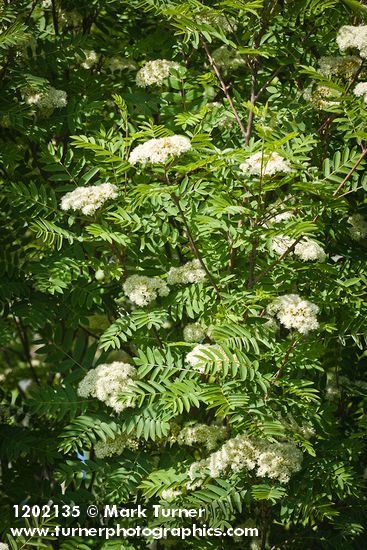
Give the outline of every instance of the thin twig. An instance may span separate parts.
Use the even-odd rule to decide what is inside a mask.
[[[210,64],[214,71],[220,84],[221,88],[225,95],[229,103],[237,122],[239,126],[243,137],[246,142],[246,130],[242,121],[234,104],[230,94],[228,88],[223,79],[217,65],[214,60],[209,50],[205,39],[201,36],[201,41],[202,43]]]
[[[303,237],[303,235],[302,235],[296,239],[293,243],[280,257],[275,260],[264,270],[256,277],[254,278],[252,286],[248,288],[251,288],[256,284],[265,276],[277,265],[289,254],[293,251],[296,245],[300,242]]]
[[[263,520],[263,525],[261,538],[260,547],[261,550],[265,550],[266,546],[266,542],[269,526],[269,511],[266,502],[262,501],[261,505]]]
[[[356,162],[334,192],[332,197],[335,197],[357,168],[363,159],[367,154],[367,148],[362,148],[362,152],[360,156]]]
[[[283,68],[284,66],[282,65],[280,66],[274,70],[266,81],[260,88],[257,92],[255,98],[256,102],[271,82],[279,73]]]
[[[251,80],[251,87],[250,104],[251,106],[249,110],[247,125],[246,131],[244,139],[245,139],[245,145],[249,144],[250,137],[251,135],[254,116],[254,108],[258,95],[256,93],[257,75],[257,70],[253,69]]]
[[[298,342],[297,338],[291,342],[291,343],[287,350],[283,361],[277,372],[275,374],[272,383],[273,385],[280,376],[283,370],[283,369],[287,363],[288,362],[291,351],[295,348]]]
[[[179,198],[175,195],[171,194],[172,199],[176,205],[179,211],[187,233],[188,238],[194,254],[199,261],[202,267],[208,276],[211,283],[215,289],[219,299],[221,300],[220,290],[214,279],[212,275],[208,269],[199,251],[192,234],[190,227],[188,223],[184,212],[181,206]]]

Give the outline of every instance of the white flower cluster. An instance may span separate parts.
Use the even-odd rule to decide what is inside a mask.
[[[319,72],[324,76],[329,78],[334,75],[340,77],[344,77],[349,78],[356,74],[361,64],[361,59],[356,56],[347,56],[343,57],[339,56],[324,56],[319,59],[318,73]]]
[[[54,87],[50,87],[45,91],[39,91],[34,93],[26,94],[25,100],[28,105],[33,105],[43,112],[51,114],[54,109],[66,107],[67,103],[67,95],[65,91],[56,89]]]
[[[298,294],[291,294],[278,297],[266,308],[269,315],[274,316],[278,319],[280,323],[288,329],[296,329],[302,334],[306,334],[312,330],[316,330],[319,326],[316,316],[319,311],[319,307],[315,304],[309,301],[302,299]]]
[[[179,445],[184,445],[193,446],[197,444],[204,445],[208,451],[211,451],[217,447],[219,442],[226,438],[226,428],[222,426],[201,424],[197,424],[192,426],[187,426],[183,428],[175,439]]]
[[[315,437],[316,432],[313,426],[308,424],[305,424],[300,427],[300,432],[303,437],[307,440],[311,439],[314,435]]]
[[[155,277],[151,278],[146,276],[137,275],[133,275],[127,278],[123,286],[123,289],[125,293],[132,302],[140,306],[144,306],[147,305],[153,301],[159,296],[163,297],[169,295],[169,288],[163,280]]]
[[[131,450],[137,450],[139,445],[138,440],[134,439],[123,433],[124,434],[119,434],[113,439],[108,437],[106,441],[99,441],[95,443],[94,448],[95,456],[100,459],[107,457],[110,457],[114,455],[120,455],[127,448]]]
[[[8,544],[4,543],[1,543],[0,541],[0,550],[9,550],[9,548]]]
[[[296,256],[303,261],[313,261],[324,262],[328,256],[320,245],[307,237],[305,237],[298,243],[296,245],[293,252],[295,256]],[[278,236],[273,238],[271,246],[273,252],[281,256],[285,253],[288,248],[294,244],[295,240],[283,235]]]
[[[240,170],[245,173],[253,175],[271,176],[277,173],[285,173],[293,171],[288,161],[275,152],[269,153],[264,153],[261,151],[250,156],[245,162],[240,165]]]
[[[291,442],[269,442],[250,437],[246,433],[229,440],[217,451],[213,453],[206,459],[193,463],[189,470],[189,476],[192,482],[197,478],[205,478],[208,470],[211,478],[217,478],[221,476],[223,472],[231,470],[237,472],[244,469],[253,471],[256,467],[256,475],[260,477],[268,477],[272,479],[277,479],[282,483],[287,483],[292,474],[300,470],[303,456],[301,451]]]
[[[144,306],[155,300],[159,296],[167,296],[169,293],[169,288],[167,284],[171,285],[175,284],[196,283],[202,281],[206,275],[205,271],[202,269],[199,260],[188,261],[184,266],[177,268],[172,267],[167,274],[167,283],[161,279],[155,277],[151,278],[146,276],[134,275],[128,277],[123,286],[124,292],[132,302],[140,306]],[[186,326],[186,337],[191,339],[194,335],[197,339],[200,335],[200,340],[206,336],[198,323]],[[189,341],[198,341],[196,340],[186,340]]]
[[[360,82],[355,86],[353,91],[356,96],[359,97],[363,97],[364,102],[367,103],[367,82]]]
[[[363,239],[367,237],[367,222],[361,214],[354,214],[348,218],[348,222],[351,226],[349,229],[349,233],[354,240],[359,240]]]
[[[132,386],[134,380],[137,376],[136,370],[132,365],[125,363],[116,361],[109,364],[100,364],[94,369],[90,370],[80,382],[78,386],[78,395],[82,397],[93,397],[103,402],[108,406],[112,408],[119,413],[129,407],[133,406],[132,400],[120,401],[119,398],[128,388]]]
[[[195,259],[186,263],[182,266],[177,268],[175,267],[171,267],[167,274],[167,283],[171,285],[178,284],[197,283],[202,281],[206,278],[206,273],[204,269],[203,269],[199,260]]]
[[[98,185],[82,187],[78,187],[74,190],[65,194],[61,200],[61,209],[65,211],[70,210],[74,211],[79,210],[85,215],[89,215],[94,214],[96,210],[102,206],[107,200],[118,197],[117,188],[115,185],[108,183]]]
[[[313,261],[324,262],[327,257],[326,253],[320,245],[314,241],[306,237],[301,240],[295,247],[295,252],[294,250],[295,255],[299,257],[303,261]]]
[[[314,91],[311,86],[305,90],[303,95],[305,100],[309,101],[314,108],[320,110],[324,110],[328,109],[333,106],[339,104],[339,100],[341,95],[340,91],[325,85],[318,85]]]
[[[221,367],[227,358],[227,363],[229,360],[222,347],[216,344],[198,344],[187,354],[185,358],[185,362],[192,366],[195,369],[202,373],[206,372],[205,371],[205,366],[209,363],[214,363],[217,367]]]
[[[158,59],[147,62],[138,72],[136,76],[136,83],[139,87],[143,87],[148,86],[155,84],[161,85],[165,79],[169,76],[172,68],[177,69],[179,68],[179,64],[175,62],[162,59]]]
[[[78,57],[81,61],[81,66],[86,69],[91,69],[99,60],[100,56],[93,50],[83,50],[84,57]]]
[[[283,442],[270,444],[267,450],[265,442],[263,445],[263,450],[260,454],[257,460],[258,468],[256,472],[257,476],[262,477],[268,477],[272,479],[277,479],[282,483],[286,483],[289,481],[292,474],[300,470],[303,457],[302,452],[292,443],[287,443]]]
[[[205,337],[205,333],[202,327],[199,323],[192,323],[187,325],[186,325],[183,330],[183,337],[185,342],[198,342],[202,341]]]
[[[170,157],[179,156],[192,148],[190,140],[187,137],[179,135],[175,135],[167,137],[149,140],[133,149],[129,157],[130,164],[134,165],[139,162],[141,163],[164,164]]]
[[[272,251],[280,256],[282,256],[286,251],[294,242],[294,240],[286,236],[282,235],[278,235],[277,237],[273,237],[272,239],[271,246]]]
[[[279,199],[274,202],[271,206],[264,226],[267,227],[295,218],[296,209],[296,201],[295,197],[291,195],[286,195],[283,199]]]
[[[337,36],[336,41],[339,47],[340,51],[344,51],[350,48],[359,50],[359,55],[363,58],[367,58],[367,26],[351,26],[345,25],[340,28]]]

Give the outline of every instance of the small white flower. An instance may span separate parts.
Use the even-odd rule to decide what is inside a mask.
[[[332,259],[335,263],[336,262],[343,258],[343,256],[341,255],[336,254],[336,255],[331,256],[331,261]]]
[[[294,252],[299,258],[304,261],[314,261],[323,262],[326,260],[327,256],[322,247],[318,243],[306,237],[296,244]]]
[[[256,473],[258,477],[267,477],[271,479],[277,479],[282,483],[288,483],[292,474],[300,470],[303,456],[301,451],[292,443],[279,442],[270,444],[264,442],[262,446],[264,450],[258,454],[257,461],[258,467]]]
[[[254,470],[256,467],[256,475],[260,477],[267,477],[273,479],[277,479],[282,483],[287,483],[292,474],[300,470],[303,456],[302,453],[293,442],[270,442],[251,437],[246,434],[241,434],[225,442],[219,450],[213,453],[206,459],[196,462],[191,465],[188,473],[191,481],[204,478],[209,474],[213,478],[217,478],[222,476],[226,472],[232,471],[237,472],[243,470]]]
[[[288,329],[294,328],[302,334],[306,334],[312,330],[316,330],[319,326],[316,316],[319,311],[319,307],[313,303],[303,299],[299,295],[293,294],[280,296],[267,307],[268,314],[274,316]]]
[[[199,260],[195,259],[186,263],[182,266],[177,268],[171,267],[167,274],[167,283],[171,285],[175,284],[179,284],[196,283],[203,281],[206,277],[206,273],[204,269],[203,269]]]
[[[340,51],[344,51],[350,48],[359,50],[359,53],[362,58],[367,58],[367,26],[353,26],[345,25],[340,28],[337,36],[336,41],[339,47]]]
[[[180,135],[174,135],[168,137],[148,140],[148,141],[136,147],[130,154],[129,159],[130,164],[134,165],[139,162],[143,164],[147,163],[158,164],[164,164],[172,157],[178,156],[190,150],[192,146],[189,139]]]
[[[313,107],[318,110],[326,110],[334,106],[339,104],[340,100],[341,93],[340,91],[325,85],[317,85],[313,91],[310,87],[305,90],[303,94],[304,99],[310,102]]]
[[[272,238],[271,247],[272,251],[280,256],[281,256],[294,244],[295,240],[288,237],[286,236],[280,235]]]
[[[131,436],[124,433],[116,435],[114,439],[109,438],[105,441],[99,441],[94,444],[94,449],[96,457],[100,459],[107,457],[110,457],[114,455],[120,455],[126,449],[137,450],[139,445],[138,440],[130,437]]]
[[[319,72],[324,76],[329,78],[334,75],[340,77],[344,77],[349,78],[356,74],[361,65],[361,59],[356,56],[324,56],[319,59],[318,73]]]
[[[33,93],[26,94],[25,100],[29,105],[33,105],[40,110],[51,112],[57,108],[64,108],[67,104],[67,95],[65,91],[56,89],[54,87],[50,87],[45,91],[40,91]]]
[[[300,431],[303,437],[307,440],[311,439],[315,434],[316,433],[315,430],[312,425],[306,424],[305,424],[300,427]]]
[[[185,326],[183,332],[184,341],[187,342],[199,342],[205,338],[205,333],[203,329],[199,323],[192,323]]]
[[[293,171],[288,161],[281,156],[277,152],[268,153],[260,151],[250,156],[245,162],[240,165],[240,170],[245,173],[252,175],[272,176],[277,173],[285,173]]]
[[[303,261],[314,261],[323,262],[326,260],[327,256],[322,247],[318,243],[306,237],[296,244],[293,254]],[[286,236],[280,235],[276,237],[273,237],[271,245],[272,251],[280,256],[282,256],[296,241]]]
[[[353,91],[356,96],[359,97],[363,97],[364,102],[367,103],[367,82],[360,82],[355,86]]]
[[[105,277],[105,273],[102,269],[98,269],[95,273],[95,279],[98,281],[100,281],[104,279]]]
[[[82,187],[78,187],[74,190],[64,195],[61,200],[61,209],[65,211],[70,210],[76,211],[80,209],[83,214],[88,215],[94,214],[96,210],[102,206],[107,200],[118,197],[117,188],[115,185],[108,183],[98,185]]]
[[[103,402],[108,406],[112,408],[117,412],[121,412],[127,408],[133,406],[133,402],[130,398],[124,402],[118,399],[128,389],[132,387],[132,383],[137,377],[137,373],[135,367],[126,363],[116,361],[108,364],[99,364],[96,368],[89,370],[84,378],[80,381],[77,392],[80,397],[93,397]]]
[[[133,275],[127,278],[123,286],[123,289],[125,293],[132,302],[140,306],[144,306],[155,300],[159,296],[163,297],[168,295],[170,290],[166,283],[161,279],[154,277],[153,279],[146,276],[137,275]]]
[[[219,442],[226,438],[226,428],[223,426],[201,424],[199,423],[192,426],[187,426],[183,428],[174,440],[180,445],[192,446],[197,444],[204,445],[208,451],[211,451],[217,447]]]
[[[136,76],[136,84],[141,87],[149,86],[155,84],[161,85],[165,79],[169,76],[172,68],[177,69],[179,68],[179,64],[175,62],[162,59],[158,59],[147,62],[138,72]]]
[[[79,57],[81,66],[86,69],[91,69],[95,65],[98,63],[100,56],[93,50],[83,50],[84,55],[85,57],[83,58]]]

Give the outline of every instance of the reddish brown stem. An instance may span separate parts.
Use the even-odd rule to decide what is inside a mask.
[[[367,148],[362,148],[362,152],[360,156],[356,162],[334,192],[332,197],[335,197],[357,168],[361,162],[367,154]]]

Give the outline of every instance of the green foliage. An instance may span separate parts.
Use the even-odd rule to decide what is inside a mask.
[[[51,0],[0,1],[0,196],[2,225],[0,255],[0,388],[1,534],[11,550],[54,547],[63,550],[140,550],[147,548],[214,549],[261,548],[364,549],[366,517],[366,271],[367,212],[366,207],[367,111],[365,97],[354,94],[356,85],[367,81],[367,67],[362,51],[359,66],[335,69],[341,58],[359,53],[357,47],[340,53],[336,39],[342,25],[364,26],[367,7],[357,0],[226,0],[203,2],[196,0]],[[182,519],[152,517],[152,503],[175,508],[204,508],[206,518],[196,524],[219,528],[256,526],[260,535],[191,538],[105,540],[95,537],[11,536],[14,503],[48,504],[81,506],[80,519],[36,518],[17,521],[17,526],[51,528],[58,523],[89,528],[105,525],[101,519],[87,517],[85,510],[90,503],[132,507],[141,502],[150,511],[144,523],[150,527],[188,525]],[[151,140],[162,157],[177,134],[190,141],[191,149],[150,162],[135,161],[136,148]],[[317,306],[313,324],[298,311],[276,313],[270,306],[275,299],[295,294]],[[164,59],[175,63],[166,74],[145,64]],[[137,72],[143,68],[153,80],[140,87]],[[107,375],[111,363],[130,376]],[[137,518],[123,518],[123,526],[137,526]],[[145,277],[130,291],[131,276]],[[245,438],[253,453],[237,446]],[[74,191],[70,204],[61,199]]]

